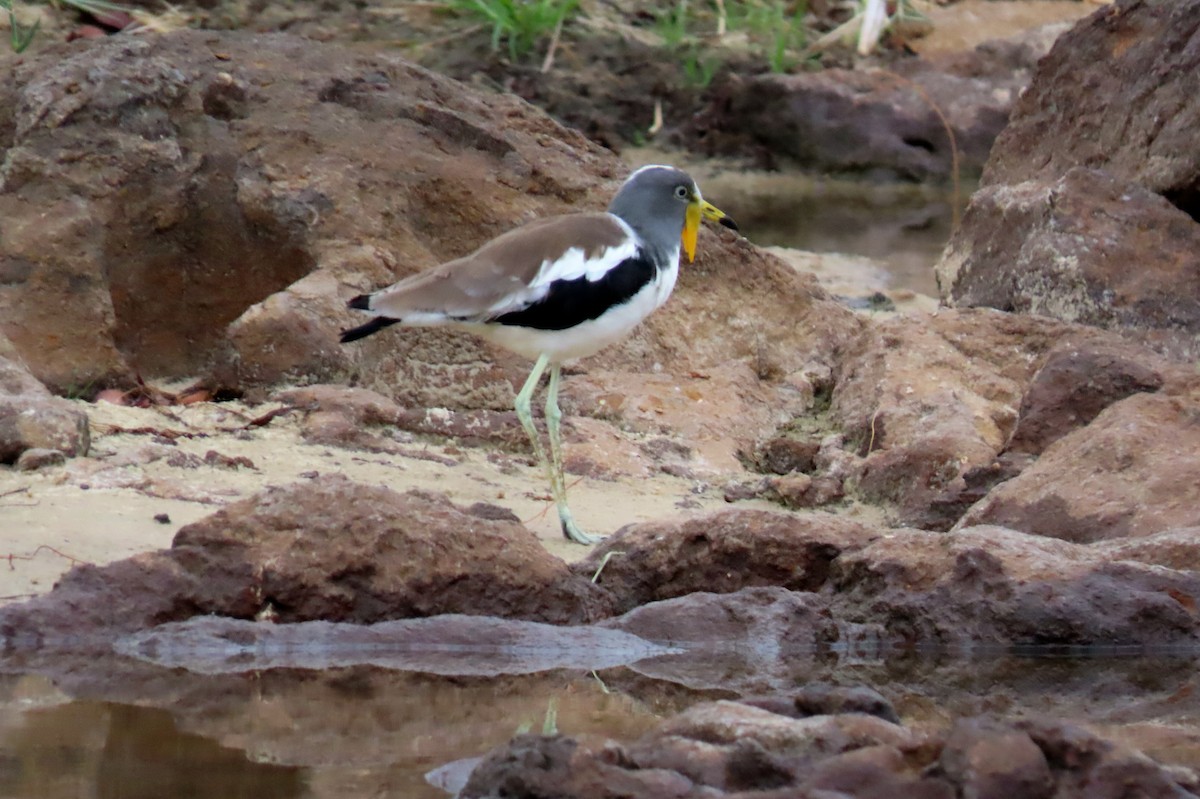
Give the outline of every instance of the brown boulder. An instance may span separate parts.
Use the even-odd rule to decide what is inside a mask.
[[[1111,327],[1187,332],[1172,342],[1187,347],[1200,325],[1198,252],[1200,207],[1200,153],[1193,134],[1200,120],[1200,104],[1190,77],[1200,68],[1200,57],[1189,44],[1200,29],[1200,5],[1172,0],[1120,0],[1093,13],[1057,40],[1013,110],[1010,123],[996,141],[978,191],[936,270],[944,300],[956,306],[979,305],[1046,314]]]
[[[1018,184],[1034,178],[1052,179],[1079,165],[1103,168],[1123,182],[1136,183],[1165,196],[1189,194],[1193,203],[1200,167],[1195,131],[1200,124],[1200,103],[1191,77],[1200,66],[1200,56],[1191,45],[1200,28],[1200,6],[1190,0],[1119,0],[1098,10],[1057,39],[1047,55],[1039,61],[1031,83],[1018,100],[1009,123],[996,142],[984,176],[984,184]]]
[[[1063,437],[1049,447],[1032,467],[992,491],[960,520],[959,528],[982,524],[997,524],[1030,533],[1084,543],[1116,538],[1146,536],[1172,528],[1200,525],[1200,413],[1196,408],[1200,395],[1195,390],[1178,396],[1135,394],[1108,407],[1088,426]]]
[[[615,608],[627,614],[606,624],[651,640],[735,654],[741,665],[723,664],[718,670],[727,684],[736,671],[754,692],[787,673],[788,653],[811,652],[832,643],[874,649],[920,645],[959,648],[981,644],[1152,645],[1194,642],[1200,632],[1194,597],[1200,596],[1200,577],[1186,569],[1171,568],[1187,553],[1176,543],[1127,555],[993,526],[966,527],[947,534],[908,529],[876,529],[819,513],[791,514],[751,511],[725,511],[680,522],[654,522],[625,527],[574,568],[588,577],[606,560],[597,582],[612,593]],[[700,687],[713,687],[701,675],[693,656],[662,657],[637,669]],[[1168,564],[1147,566],[1159,553]],[[751,644],[771,640],[769,649]]]
[[[14,346],[0,331],[0,465],[15,464],[27,452],[36,450],[46,454],[28,456],[20,468],[35,469],[34,461],[44,464],[61,457],[86,455],[90,445],[90,433],[87,415],[74,404],[51,396],[47,388],[31,374]]]
[[[973,526],[947,534],[899,530],[838,558],[830,569],[831,611],[835,620],[876,624],[886,641],[958,646],[982,643],[1080,645],[1193,643],[1200,631],[1192,597],[1200,596],[1200,580],[1194,572],[1112,560],[1103,550],[992,526]]]
[[[1017,184],[989,184],[977,191],[935,270],[944,300],[957,307],[984,306],[1112,328],[1130,328],[1153,331],[1200,331],[1200,260],[1200,224],[1159,195],[1094,168],[1074,167],[1060,178],[1036,179]]]
[[[1028,733],[996,720],[972,718],[959,720],[948,733],[938,763],[941,770],[950,780],[964,787],[961,795],[990,799],[1003,799],[1017,797],[1024,799],[1049,799],[1053,794],[1055,780],[1045,754],[1035,743]]]
[[[470,514],[441,496],[360,485],[335,476],[268,490],[180,529],[171,548],[100,567],[75,567],[48,595],[0,610],[0,638],[15,646],[59,644],[70,640],[106,644],[113,636],[207,613],[243,619],[262,617],[284,622],[315,620],[367,622],[451,613],[493,616],[575,624],[608,614],[604,594],[587,580],[572,575],[564,563],[546,552],[534,535],[518,523]]]
[[[0,395],[19,395],[50,396],[50,391],[32,375],[16,349],[6,337],[0,331]]]
[[[180,31],[172,34],[47,47],[16,63],[0,99],[0,117],[13,132],[0,199],[6,223],[3,251],[12,274],[0,292],[0,317],[9,336],[53,389],[112,381],[136,369],[146,376],[192,374],[220,355],[229,371],[262,381],[346,367],[351,360],[336,343],[336,331],[346,323],[337,274],[361,288],[391,279],[393,265],[458,254],[525,217],[561,210],[620,169],[613,158],[513,97],[480,94],[400,60],[274,35]],[[239,322],[228,342],[226,329],[253,306],[304,278],[297,287]],[[253,357],[230,364],[234,353]]]
[[[729,593],[756,586],[778,586],[792,590],[815,591],[826,582],[832,562],[846,549],[858,548],[880,533],[862,524],[826,514],[789,515],[762,511],[731,510],[699,517],[629,525],[608,538],[585,559],[572,567],[576,573],[590,577],[605,563],[597,581],[616,596],[618,614],[643,604],[698,592]]]
[[[600,609],[599,593],[584,581],[572,577],[563,562],[545,552],[535,536],[518,523],[485,519],[466,513],[441,496],[411,492],[401,495],[385,488],[363,486],[330,476],[288,489],[271,490],[179,529],[171,550],[193,573],[217,580],[253,565],[253,591],[261,607],[271,606],[280,621],[322,620],[362,622],[454,612],[564,622],[581,622]],[[335,546],[336,552],[327,551],[317,543]]]
[[[874,325],[857,340],[839,366],[830,414],[847,436],[847,448],[859,458],[847,486],[869,501],[893,507],[898,523],[947,530],[965,507],[953,499],[971,489],[965,477],[971,470],[990,466],[1014,430],[1021,395],[1043,354],[1072,329],[1051,320],[985,311],[943,311],[933,315],[900,316]]]
[[[1030,383],[1021,401],[1020,413],[1015,430],[1006,447],[1010,451],[1038,455],[1048,446],[1073,430],[1088,425],[1105,407],[1134,393],[1156,391],[1163,386],[1165,365],[1160,358],[1146,348],[1123,342],[1091,340],[1080,343],[1068,341],[1054,348]]]
[[[64,464],[66,457],[65,453],[56,449],[32,448],[24,451],[17,459],[15,464],[17,471],[34,471]]]

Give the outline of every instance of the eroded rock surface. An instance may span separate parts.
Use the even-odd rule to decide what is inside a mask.
[[[1196,643],[1200,630],[1193,599],[1200,595],[1200,578],[1192,570],[1154,566],[1157,551],[1149,547],[1118,560],[1104,547],[1084,546],[994,526],[971,526],[947,534],[906,529],[881,530],[820,514],[778,514],[732,511],[680,523],[661,522],[630,526],[606,541],[574,569],[589,576],[607,559],[597,581],[614,595],[618,610],[637,609],[609,623],[644,637],[670,643],[700,643],[742,650],[761,661],[756,670],[768,674],[781,650],[810,651],[829,645],[880,647],[1040,644],[1072,645]],[[1186,559],[1183,550],[1166,548],[1161,555],[1177,564]]]
[[[522,735],[489,754],[472,773],[461,796],[548,796],[584,799],[630,795],[674,797],[863,797],[902,796],[923,799],[952,799],[957,796],[1003,796],[1021,799],[1057,796],[1105,795],[1110,791],[1152,797],[1194,797],[1198,782],[1190,772],[1164,768],[1143,755],[1074,726],[1052,721],[1005,722],[985,717],[963,719],[949,727],[925,735],[870,715],[850,713],[794,719],[736,701],[700,704],[672,718],[639,740],[626,742],[587,737]]]
[[[139,555],[104,567],[80,566],[68,574],[50,594],[0,611],[0,631],[11,646],[63,645],[72,641],[104,645],[118,635],[201,614],[294,621],[315,620],[368,622],[464,611],[558,623],[581,622],[607,614],[607,602],[601,591],[547,552],[526,527],[488,513],[469,513],[439,496],[355,484],[341,477],[320,477],[309,482],[268,490],[178,530],[172,549]]]
[[[1200,152],[1192,134],[1200,117],[1200,106],[1188,78],[1200,65],[1200,57],[1191,44],[1200,29],[1200,5],[1170,0],[1119,0],[1083,20],[1054,44],[1013,111],[1011,122],[997,140],[979,189],[937,268],[943,299],[956,306],[982,305],[1146,332],[1152,341],[1162,338],[1187,351],[1200,324],[1200,272],[1197,250],[1200,239]]]
[[[1106,407],[1134,393],[1154,392],[1163,387],[1166,364],[1154,353],[1143,347],[1124,342],[1093,340],[1080,343],[1065,341],[1049,352],[1043,364],[1030,382],[1022,399],[1016,427],[1006,446],[1008,451],[1038,455],[1048,446],[1068,433],[1091,423]]]
[[[1144,331],[1195,331],[1200,328],[1200,272],[1195,254],[1200,247],[1200,223],[1154,191],[1118,178],[1098,166],[1077,166],[1058,178],[1036,178],[1016,184],[988,184],[976,192],[957,232],[953,236],[936,270],[944,299],[956,307],[984,306],[1111,328],[1127,328]]]
[[[1200,393],[1194,390],[1174,396],[1138,393],[1108,407],[1090,425],[1060,438],[1043,453],[1038,461],[1019,476],[997,487],[966,514],[959,525],[996,524],[1032,533],[1084,543],[1107,539],[1145,536],[1178,527],[1196,526],[1200,521]]]

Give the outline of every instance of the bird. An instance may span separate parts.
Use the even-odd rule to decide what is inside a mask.
[[[704,200],[694,179],[674,166],[654,164],[635,169],[620,186],[605,212],[577,212],[539,219],[493,238],[470,254],[409,276],[390,286],[349,300],[348,308],[372,315],[372,320],[341,333],[341,343],[351,343],[394,325],[462,329],[534,361],[534,366],[515,399],[516,414],[549,481],[564,537],[579,544],[594,544],[602,539],[584,531],[575,521],[567,503],[560,426],[562,414],[557,401],[563,364],[595,353],[627,336],[635,327],[668,299],[677,281],[681,250],[693,262],[701,219],[711,220],[737,232],[737,224],[721,210]],[[531,414],[531,401],[546,370],[550,369],[544,410],[550,451],[548,460]]]

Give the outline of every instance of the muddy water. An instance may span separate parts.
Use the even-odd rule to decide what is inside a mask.
[[[888,289],[906,289],[930,296],[938,295],[933,269],[951,233],[956,214],[953,189],[915,184],[883,183],[816,178],[797,174],[741,174],[730,171],[714,174],[703,179],[704,192],[737,220],[743,233],[757,245],[785,247],[819,253],[839,253],[858,256],[878,262],[886,274]],[[973,186],[962,186],[957,197],[960,210]]]
[[[689,653],[658,657],[594,673],[569,670],[487,677],[435,675],[365,666],[318,670],[286,669],[205,675],[126,659],[43,662],[36,668],[55,677],[21,674],[10,660],[0,678],[0,796],[45,799],[73,797],[344,797],[444,797],[450,795],[432,782],[452,788],[466,777],[471,761],[520,730],[541,730],[549,712],[561,732],[601,734],[628,741],[650,730],[661,718],[703,699],[779,691],[816,681],[870,685],[892,700],[906,724],[935,729],[957,715],[987,712],[1008,716],[1053,715],[1074,719],[1171,763],[1200,766],[1200,699],[1196,699],[1196,658],[1167,655],[1141,658],[991,657],[968,660],[909,655],[885,658],[800,654],[766,663],[747,658],[745,652]],[[464,671],[478,671],[477,664],[464,662]]]

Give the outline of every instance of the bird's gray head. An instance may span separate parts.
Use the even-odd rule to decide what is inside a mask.
[[[679,245],[686,218],[688,207],[699,200],[700,192],[695,182],[687,173],[670,166],[653,165],[643,167],[632,173],[619,190],[609,206],[609,212],[621,218],[635,230],[648,245],[664,253],[672,251]]]

